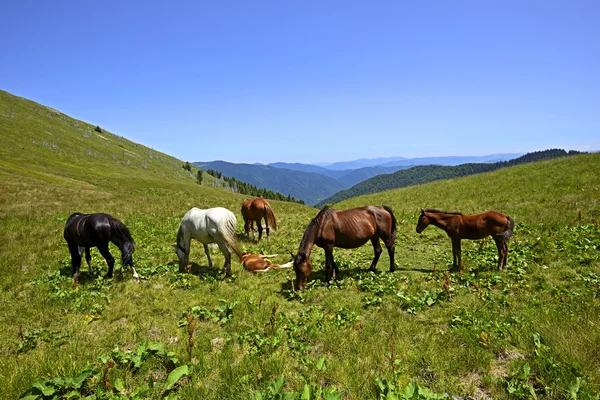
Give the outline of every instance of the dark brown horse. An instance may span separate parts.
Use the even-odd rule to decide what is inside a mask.
[[[474,215],[466,216],[456,212],[448,212],[435,209],[421,209],[421,213],[416,228],[417,233],[421,233],[430,223],[445,231],[452,241],[453,259],[453,269],[462,269],[461,256],[461,239],[468,239],[473,240],[482,239],[491,235],[497,246],[499,258],[498,263],[498,268],[501,269],[507,265],[508,241],[513,234],[514,226],[514,221],[512,217],[495,211],[490,211],[483,213]]]
[[[395,271],[394,256],[394,244],[396,237],[396,220],[391,208],[386,206],[368,206],[339,211],[327,207],[320,211],[317,215],[308,225],[304,233],[298,252],[294,258],[294,268],[296,275],[296,284],[299,289],[303,289],[312,270],[309,259],[313,246],[316,245],[324,249],[326,258],[326,285],[334,278],[337,271],[333,258],[333,248],[338,247],[347,249],[360,247],[370,240],[374,250],[374,258],[369,269],[374,272],[382,250],[378,239],[382,239],[388,251],[390,262],[390,272]]]
[[[251,230],[254,238],[254,222],[256,222],[259,234],[258,240],[261,240],[263,228],[261,220],[265,220],[267,239],[269,236],[270,226],[275,230],[277,229],[276,220],[275,216],[269,203],[264,198],[258,198],[253,200],[245,199],[243,203],[241,211],[244,221],[244,227],[246,235],[249,237],[249,233]]]

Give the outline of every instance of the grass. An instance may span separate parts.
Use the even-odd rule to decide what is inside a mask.
[[[600,387],[600,227],[600,180],[597,176],[600,154],[586,155],[511,168],[491,173],[360,197],[335,206],[340,209],[367,204],[391,205],[399,222],[396,249],[397,273],[386,273],[387,255],[384,251],[375,274],[367,272],[373,249],[334,250],[342,278],[328,288],[322,288],[324,256],[320,248],[310,258],[315,269],[305,292],[292,291],[293,270],[282,270],[252,275],[234,261],[232,279],[222,280],[223,256],[214,248],[212,255],[216,270],[209,270],[200,244],[192,247],[192,274],[179,273],[171,246],[179,222],[188,208],[224,206],[236,213],[241,247],[250,251],[279,254],[275,263],[289,262],[288,250],[296,252],[305,227],[318,210],[292,203],[271,202],[280,226],[267,243],[244,239],[240,210],[243,196],[224,191],[204,174],[205,185],[196,185],[193,174],[180,168],[183,162],[105,132],[84,138],[86,124],[31,102],[0,92],[0,127],[7,144],[0,151],[0,309],[0,355],[0,398],[17,398],[27,392],[40,395],[40,388],[77,397],[93,393],[99,398],[122,395],[134,398],[282,398],[303,392],[325,398],[433,398],[444,393],[481,399],[546,398],[598,398]],[[114,280],[91,277],[83,267],[79,288],[71,287],[69,254],[61,233],[67,216],[73,212],[108,212],[127,224],[137,244],[134,260],[143,282],[137,284],[118,261]],[[435,207],[468,213],[494,209],[511,214],[517,222],[516,233],[509,246],[509,266],[504,272],[495,270],[495,247],[492,242],[463,242],[464,274],[444,274],[451,263],[450,240],[433,226],[418,236],[414,230],[420,208]],[[107,271],[103,258],[93,249],[93,262],[100,275]],[[176,370],[184,374],[169,387],[169,379]],[[83,383],[59,379],[85,376]],[[119,151],[129,163],[110,157]],[[127,155],[131,152],[147,155],[142,159]],[[52,142],[44,138],[52,131]]]

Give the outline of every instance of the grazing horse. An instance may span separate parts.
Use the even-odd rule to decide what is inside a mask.
[[[75,286],[78,281],[82,253],[85,248],[85,256],[88,266],[90,274],[94,274],[91,262],[90,247],[97,247],[101,254],[105,259],[108,265],[108,271],[105,277],[110,278],[113,276],[114,259],[109,251],[109,242],[114,243],[120,250],[122,254],[122,264],[130,266],[135,279],[140,279],[133,265],[132,254],[135,248],[134,242],[127,227],[120,221],[110,215],[102,213],[92,214],[88,214],[74,213],[68,217],[64,230],[64,238],[67,242],[71,257],[72,264],[73,282]]]
[[[188,265],[191,239],[193,238],[203,244],[205,253],[208,259],[209,268],[213,268],[213,266],[209,251],[208,244],[212,243],[216,243],[225,257],[224,269],[227,277],[231,277],[231,249],[241,259],[242,255],[237,245],[235,233],[237,222],[235,215],[226,208],[218,207],[203,210],[196,208],[192,208],[184,215],[177,232],[177,241],[173,246],[179,259],[180,272]]]
[[[453,261],[453,270],[462,269],[461,256],[461,239],[468,239],[473,240],[482,239],[491,235],[495,242],[498,250],[498,269],[502,269],[507,263],[508,241],[513,234],[514,226],[514,221],[512,217],[495,211],[490,211],[483,213],[474,215],[466,216],[456,212],[448,212],[435,209],[421,209],[421,213],[416,228],[416,232],[421,233],[430,223],[445,231],[452,241]]]
[[[311,220],[304,233],[298,252],[294,258],[294,268],[296,275],[296,284],[299,289],[303,289],[312,270],[309,259],[313,246],[316,245],[324,249],[326,258],[326,287],[330,280],[334,279],[337,271],[333,258],[333,248],[338,247],[347,249],[360,247],[370,240],[374,250],[374,258],[369,269],[374,272],[382,250],[378,239],[382,239],[388,251],[390,262],[390,272],[395,271],[394,256],[394,244],[396,237],[396,219],[390,207],[384,206],[367,206],[347,210],[339,211],[326,207],[319,212],[316,217]]]
[[[253,272],[267,272],[271,269],[288,268],[292,266],[293,262],[289,262],[282,265],[278,265],[274,264],[267,260],[266,258],[278,256],[276,255],[267,255],[253,254],[249,252],[243,252],[242,255],[241,261],[244,266],[248,271]]]
[[[256,222],[259,234],[258,240],[261,241],[263,228],[261,221],[264,217],[266,228],[267,240],[269,237],[270,225],[275,231],[277,228],[275,216],[269,203],[264,198],[258,198],[253,200],[245,199],[243,203],[241,211],[244,221],[244,227],[246,235],[249,237],[249,233],[251,230],[254,238],[253,224]]]

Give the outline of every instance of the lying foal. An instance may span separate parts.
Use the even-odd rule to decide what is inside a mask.
[[[271,269],[288,268],[292,266],[294,262],[289,262],[282,265],[278,265],[274,264],[267,260],[266,258],[278,256],[276,255],[261,255],[253,254],[249,252],[243,252],[242,255],[241,261],[244,266],[248,271],[253,272],[267,272]]]

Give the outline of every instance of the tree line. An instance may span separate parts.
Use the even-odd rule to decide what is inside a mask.
[[[301,204],[305,204],[303,200],[299,200],[288,194],[287,196],[264,188],[259,188],[251,184],[238,180],[233,177],[227,177],[220,172],[212,169],[209,169],[204,172],[226,183],[229,189],[236,193],[246,194],[250,196],[283,201],[293,202]],[[197,173],[197,183],[202,184],[204,170],[199,169]]]

